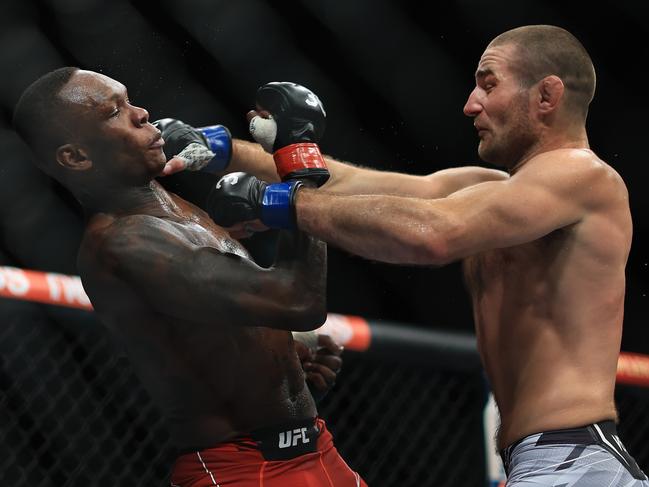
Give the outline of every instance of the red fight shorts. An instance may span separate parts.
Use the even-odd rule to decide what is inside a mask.
[[[366,483],[346,463],[339,454],[333,444],[333,437],[327,429],[324,420],[318,419],[282,425],[253,432],[250,437],[242,437],[209,449],[184,454],[177,459],[172,471],[171,480],[171,487],[229,487],[367,487]]]

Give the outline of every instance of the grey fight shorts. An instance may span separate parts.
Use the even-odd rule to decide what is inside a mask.
[[[514,443],[500,452],[507,475],[506,487],[649,487],[649,481],[619,440],[614,421],[604,421],[578,428],[552,431],[530,435]]]

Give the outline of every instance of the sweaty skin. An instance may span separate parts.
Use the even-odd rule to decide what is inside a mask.
[[[295,201],[299,228],[346,250],[371,259],[400,264],[443,265],[463,258],[467,286],[472,297],[479,350],[502,417],[497,443],[500,449],[527,435],[553,429],[575,427],[617,417],[613,395],[622,328],[626,260],[630,249],[632,229],[627,190],[620,176],[590,150],[584,126],[575,122],[562,106],[563,83],[552,75],[525,92],[508,67],[514,58],[512,45],[489,47],[479,62],[475,87],[465,106],[465,113],[472,117],[480,138],[479,153],[484,160],[507,167],[512,177],[471,184],[446,196],[423,197],[428,180],[420,179],[421,190],[399,193],[418,197],[370,194],[347,196],[308,189],[300,190]],[[337,193],[353,194],[340,184]]]
[[[515,246],[484,251],[464,259],[464,270],[467,286],[472,298],[479,348],[501,415],[499,446],[503,447],[531,433],[577,426],[617,417],[613,397],[617,362],[621,339],[625,283],[624,270],[631,240],[631,226],[626,189],[618,175],[591,152],[575,156],[594,166],[592,185],[572,189],[581,194],[572,196],[577,200],[585,192],[594,191],[587,199],[590,204],[578,221],[556,229],[537,239]],[[545,153],[546,157],[569,163],[571,154]],[[571,205],[571,196],[567,194],[559,205]],[[548,204],[548,211],[553,211],[555,204]],[[532,160],[525,167],[532,170]]]
[[[363,169],[326,159],[332,177],[320,190],[300,189],[295,202],[298,228],[359,256],[397,264],[440,265],[463,259],[466,284],[472,298],[479,351],[500,411],[501,423],[497,442],[500,449],[532,433],[579,426],[617,417],[613,395],[622,328],[626,260],[630,249],[632,229],[627,190],[619,174],[590,150],[583,120],[576,120],[564,103],[565,88],[558,76],[548,76],[530,89],[522,89],[509,65],[515,61],[514,45],[488,46],[477,67],[476,84],[463,111],[472,118],[480,140],[478,151],[483,160],[505,167],[510,174],[476,167],[454,168],[422,177]],[[271,157],[251,145],[237,141],[231,170],[249,171],[263,178],[274,168]],[[248,156],[237,158],[237,150]]]
[[[244,248],[200,209],[163,189],[154,179],[166,164],[161,142],[156,142],[157,130],[149,124],[146,111],[129,103],[124,86],[100,74],[78,71],[68,83],[72,116],[80,139],[58,153],[59,164],[66,168],[64,179],[90,215],[78,258],[78,265],[83,284],[101,320],[122,340],[133,366],[169,424],[175,446],[182,450],[206,448],[259,428],[317,415],[313,400],[305,385],[305,378],[290,331],[315,329],[325,319],[325,246],[304,234],[283,234],[274,267],[265,270],[254,263]]]

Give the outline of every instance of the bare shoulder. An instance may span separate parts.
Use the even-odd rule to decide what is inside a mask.
[[[598,206],[602,204],[608,205],[616,201],[620,202],[628,198],[626,186],[618,172],[596,155],[593,151],[584,149],[560,149],[540,154],[528,162],[512,179],[527,182],[533,181],[552,188],[559,195],[564,195],[575,201],[580,200],[585,204]]]
[[[81,260],[91,260],[95,266],[106,268],[113,268],[121,262],[146,254],[153,256],[160,253],[169,253],[187,245],[190,243],[175,225],[164,219],[147,215],[131,215],[117,218],[107,217],[95,218],[89,225],[84,236],[79,256]]]

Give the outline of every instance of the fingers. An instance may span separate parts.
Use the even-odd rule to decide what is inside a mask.
[[[297,353],[299,360],[303,363],[312,360],[311,352],[309,348],[303,343],[298,341],[294,341],[294,346]]]
[[[332,387],[335,383],[337,375],[333,370],[321,364],[308,362],[303,365],[306,376],[306,380],[319,390],[323,391]]]
[[[336,374],[341,368],[343,362],[341,356],[334,355],[324,352],[318,351],[313,359],[313,363],[321,365],[330,369]]]
[[[185,160],[176,156],[168,160],[162,172],[162,176],[167,176],[184,170],[187,164]]]
[[[344,347],[339,345],[328,335],[320,334],[322,335],[318,335],[318,344],[319,348],[323,349],[330,353],[338,356],[342,354]]]
[[[249,132],[255,140],[257,142],[263,147],[266,152],[273,153],[273,147],[277,134],[277,123],[271,118],[265,118],[257,114],[249,119]],[[248,116],[256,112],[250,111]]]
[[[266,119],[270,118],[271,116],[270,112],[264,110],[259,107],[258,106],[256,110],[251,110],[246,114],[246,118],[249,123],[255,116],[259,116]]]

